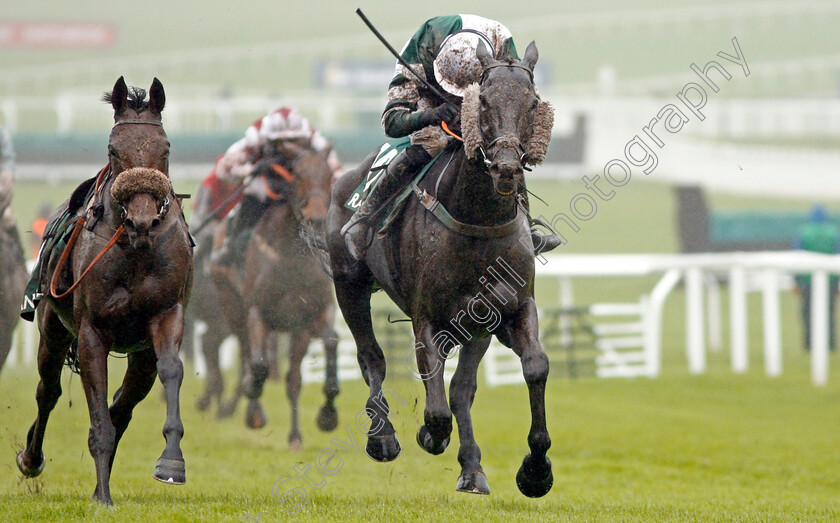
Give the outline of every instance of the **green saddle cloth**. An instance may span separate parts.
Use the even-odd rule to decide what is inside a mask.
[[[410,136],[406,136],[382,145],[366,176],[344,204],[346,208],[354,212],[358,210],[387,168],[396,156],[411,145]],[[378,215],[377,228],[382,234],[398,216],[404,207],[403,203],[412,192],[411,183],[382,211]],[[415,184],[420,182],[429,170],[441,156],[443,151],[436,156],[419,171],[413,180]]]
[[[60,255],[66,246],[80,212],[83,212],[95,189],[95,177],[84,182],[74,191],[73,195],[56,210],[50,218],[46,226],[36,264],[31,272],[29,280],[25,288],[20,310],[20,317],[27,321],[34,321],[36,309],[43,297],[42,281],[44,270],[53,251]]]

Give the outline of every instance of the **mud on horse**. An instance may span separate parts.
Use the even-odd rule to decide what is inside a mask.
[[[110,168],[103,171],[97,181],[96,192],[84,216],[79,219],[64,253],[54,252],[45,263],[44,279],[50,288],[37,312],[40,337],[38,356],[39,383],[36,396],[38,415],[28,434],[26,448],[17,455],[18,468],[29,478],[41,473],[46,462],[42,450],[47,420],[61,393],[60,374],[71,343],[77,339],[79,369],[91,420],[88,443],[95,464],[97,484],[92,498],[106,505],[112,504],[109,481],[116,448],[129,423],[134,407],[147,395],[159,375],[166,394],[165,448],[155,467],[153,477],[169,484],[185,483],[185,464],[179,444],[184,432],[179,409],[179,391],[184,371],[178,355],[184,327],[184,315],[192,280],[192,244],[180,206],[168,177],[169,142],[160,120],[165,101],[164,87],[155,77],[147,101],[145,89],[128,88],[121,76],[105,99],[113,106],[115,123],[111,131],[108,150]],[[110,351],[129,353],[126,373],[109,409],[107,401],[107,359]]]
[[[340,230],[352,215],[343,205],[370,169],[376,154],[369,156],[359,168],[344,175],[335,185],[327,224],[329,253],[338,303],[356,342],[359,363],[371,393],[365,408],[372,421],[365,452],[376,461],[394,461],[401,449],[388,415],[388,405],[382,394],[386,363],[373,332],[370,311],[371,286],[375,280],[412,320],[418,369],[426,390],[424,423],[417,432],[418,445],[431,454],[441,454],[449,444],[453,412],[459,428],[461,472],[456,487],[458,491],[489,494],[489,486],[480,464],[480,451],[474,439],[470,411],[476,389],[476,371],[493,335],[519,356],[529,392],[532,423],[528,439],[530,450],[517,474],[516,483],[522,493],[531,497],[544,496],[554,483],[547,454],[551,443],[546,426],[544,397],[549,363],[538,339],[538,320],[534,297],[534,250],[525,213],[521,209],[516,195],[526,163],[541,163],[547,150],[553,118],[551,106],[538,98],[533,81],[533,69],[539,55],[533,41],[521,60],[495,61],[482,45],[476,54],[483,68],[480,84],[473,84],[464,97],[461,116],[464,145],[434,164],[410,197],[400,224],[385,236],[376,238],[362,261],[356,262],[349,254]],[[459,364],[450,384],[448,405],[442,371],[446,356],[460,344]],[[502,263],[511,274],[505,282],[492,276]],[[488,321],[493,310],[499,321]]]

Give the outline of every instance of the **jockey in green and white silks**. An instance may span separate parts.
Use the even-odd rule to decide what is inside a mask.
[[[437,17],[427,20],[403,47],[400,56],[411,65],[413,71],[444,91],[448,98],[444,100],[425,86],[398,61],[388,91],[388,100],[381,122],[386,135],[394,139],[410,135],[412,145],[395,157],[356,213],[342,230],[350,254],[357,259],[362,259],[373,238],[370,222],[388,202],[408,184],[418,170],[456,139],[444,131],[441,122],[445,122],[450,130],[458,135],[460,127],[459,107],[467,87],[481,79],[482,67],[476,56],[477,45],[485,45],[497,60],[519,59],[510,31],[502,23],[475,15],[450,15]],[[553,240],[539,244],[554,247]]]

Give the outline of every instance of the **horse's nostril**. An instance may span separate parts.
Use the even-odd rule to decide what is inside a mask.
[[[133,230],[135,229],[135,225],[132,219],[127,217],[124,221],[123,225],[126,230]]]
[[[152,229],[153,228],[154,228],[161,224],[159,223],[161,222],[159,218],[154,218],[151,224]]]

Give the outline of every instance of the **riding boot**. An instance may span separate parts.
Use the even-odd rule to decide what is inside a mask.
[[[562,240],[556,235],[552,233],[545,233],[536,226],[545,227],[548,231],[552,231],[551,227],[541,220],[532,218],[530,214],[530,208],[527,190],[523,179],[520,185],[520,194],[529,222],[531,238],[534,246],[534,255],[537,256],[544,252],[549,252],[562,244]]]
[[[364,258],[366,252],[373,240],[373,227],[371,223],[377,216],[402,190],[412,179],[418,169],[422,167],[432,159],[431,155],[420,145],[411,145],[392,160],[372,189],[370,193],[351,219],[341,230],[341,234],[345,236],[345,242],[352,257],[357,260]]]
[[[211,260],[215,265],[229,266],[239,262],[243,257],[251,235],[251,231],[259,221],[268,205],[252,195],[245,195],[228,222],[228,230],[224,240],[219,249],[211,254]]]

